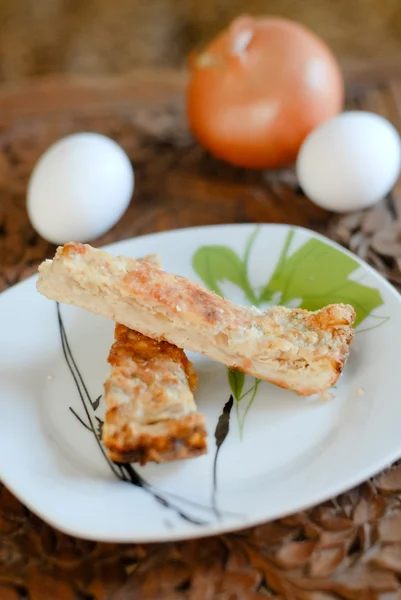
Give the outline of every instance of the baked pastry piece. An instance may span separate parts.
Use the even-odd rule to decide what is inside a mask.
[[[147,461],[162,462],[194,457],[206,452],[206,432],[204,416],[197,412],[193,394],[197,384],[197,376],[192,365],[182,350],[167,342],[153,340],[118,323],[115,328],[115,341],[111,349],[108,360],[111,366],[111,372],[105,384],[104,396],[107,408],[103,430],[103,441],[109,453],[109,457],[116,462],[139,462],[144,465]]]
[[[87,245],[70,243],[58,249],[54,259],[43,263],[39,268],[38,290],[48,298],[76,305],[114,320],[155,339],[165,340],[182,348],[201,353],[228,366],[305,395],[322,392],[330,388],[337,380],[349,355],[349,348],[353,335],[354,310],[350,305],[335,304],[314,312],[275,306],[264,311],[235,305],[192,281],[163,271],[155,265],[124,257],[116,257]]]
[[[115,325],[115,341],[111,349],[108,360],[111,366],[111,372],[104,386],[105,390],[104,396],[107,409],[102,434],[103,441],[108,451],[110,459],[116,462],[139,462],[144,465],[147,461],[162,462],[195,457],[206,452],[207,448],[206,440],[207,436],[204,416],[197,412],[193,394],[197,385],[197,375],[192,365],[182,350],[166,342],[159,342],[119,324]],[[138,260],[160,266],[159,258],[154,254]]]

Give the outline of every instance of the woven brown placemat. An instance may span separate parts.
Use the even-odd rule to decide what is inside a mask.
[[[119,224],[94,244],[100,244],[154,231],[194,225],[231,222],[283,222],[302,225],[326,233],[370,262],[396,285],[401,284],[401,231],[396,215],[401,202],[399,185],[388,199],[372,210],[334,219],[304,198],[291,172],[261,173],[240,170],[221,163],[204,153],[186,130],[183,102],[184,76],[169,72],[139,72],[120,79],[85,82],[51,79],[21,88],[0,90],[0,288],[4,289],[35,271],[40,260],[54,253],[55,248],[38,237],[28,223],[25,208],[26,186],[32,167],[43,150],[52,142],[65,134],[77,131],[96,131],[113,137],[126,149],[135,167],[136,187],[133,203]],[[350,492],[310,510],[244,532],[196,541],[155,545],[121,545],[86,542],[58,533],[22,506],[3,486],[0,491],[0,600],[106,600],[151,599],[182,600],[247,599],[272,597],[301,600],[375,599],[394,600],[401,597],[401,466],[394,467]],[[355,69],[348,78],[348,106],[380,112],[401,128],[401,69],[391,68],[384,74],[365,67],[361,70]]]

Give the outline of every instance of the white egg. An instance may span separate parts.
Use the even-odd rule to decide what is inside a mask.
[[[359,111],[345,112],[327,122],[312,132],[303,143],[298,156],[296,168],[300,185],[307,196],[318,205],[326,209],[337,212],[347,212],[362,209],[370,206],[386,196],[397,180],[401,166],[401,147],[400,138],[396,130],[388,121],[376,114]]]
[[[35,230],[48,241],[57,244],[61,244],[71,241],[90,241],[103,234],[118,222],[128,207],[134,188],[134,173],[128,157],[121,147],[114,141],[102,135],[94,133],[80,133],[65,137],[49,147],[39,160],[32,173],[28,187],[27,198],[27,209],[30,220]]]

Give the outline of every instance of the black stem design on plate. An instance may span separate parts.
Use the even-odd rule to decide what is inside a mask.
[[[77,419],[87,430],[92,432],[91,428],[86,424],[83,420],[72,407],[69,407],[69,409],[71,412]]]
[[[184,520],[196,525],[207,525],[207,521],[201,520],[190,516],[178,506],[165,498],[158,492],[136,472],[132,466],[128,464],[118,464],[113,462],[108,458],[96,431],[94,423],[89,411],[86,401],[87,400],[94,411],[98,407],[101,395],[93,402],[90,397],[89,393],[72,353],[67,337],[61,315],[60,306],[56,302],[58,322],[63,352],[64,356],[80,397],[89,424],[88,426],[70,406],[70,410],[82,425],[93,433],[100,450],[113,473],[118,479],[122,480],[142,489],[149,494],[160,504],[166,508],[174,511]],[[187,500],[171,494],[170,496],[188,504],[205,509],[202,505]],[[99,432],[102,425],[102,421],[96,417],[98,422]]]
[[[215,432],[216,449],[214,458],[213,469],[213,478],[212,501],[212,506],[215,513],[221,519],[221,514],[217,507],[216,495],[217,493],[217,463],[220,449],[229,432],[230,420],[230,416],[234,401],[233,397],[231,394],[229,399],[224,406],[222,412],[219,417],[216,427]]]
[[[112,462],[108,458],[103,448],[101,443],[96,434],[95,428],[89,411],[86,404],[84,393],[92,407],[93,405],[90,396],[71,351],[61,316],[60,307],[58,303],[56,303],[57,309],[57,314],[60,334],[63,352],[66,361],[80,397],[90,428],[105,459],[114,475],[119,476]],[[80,386],[81,383],[83,390],[83,392]]]
[[[96,411],[99,406],[100,400],[102,396],[103,395],[99,395],[97,399],[96,397],[96,400],[92,402],[91,403],[93,410]]]
[[[179,516],[185,520],[193,524],[202,525],[206,524],[206,522],[201,520],[195,519],[189,516],[179,508],[167,500],[158,493],[154,491],[151,487],[133,468],[130,464],[124,464],[120,466],[122,471],[125,475],[127,480],[134,485],[143,489],[149,492],[158,503],[165,507],[170,509],[174,509]]]

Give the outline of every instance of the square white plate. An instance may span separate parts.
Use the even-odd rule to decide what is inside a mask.
[[[155,252],[160,253],[165,269],[197,280],[236,302],[264,307],[273,302],[314,309],[333,302],[349,302],[357,309],[358,321],[351,356],[330,401],[312,397],[306,399],[263,382],[256,386],[253,377],[230,376],[226,368],[201,356],[189,355],[199,373],[198,409],[206,415],[209,435],[209,454],[192,460],[121,470],[107,462],[91,425],[97,432],[104,413],[101,395],[107,371],[106,361],[113,336],[113,323],[74,307],[57,305],[37,294],[34,277],[0,295],[1,334],[0,387],[0,477],[13,493],[33,511],[60,530],[84,538],[109,541],[158,541],[198,537],[238,529],[282,516],[328,499],[368,478],[401,456],[401,422],[399,340],[401,329],[401,303],[399,294],[369,266],[331,242],[307,230],[280,225],[229,225],[171,231],[121,242],[108,248],[112,253],[138,257]],[[215,428],[222,413],[224,426],[216,461]]]

